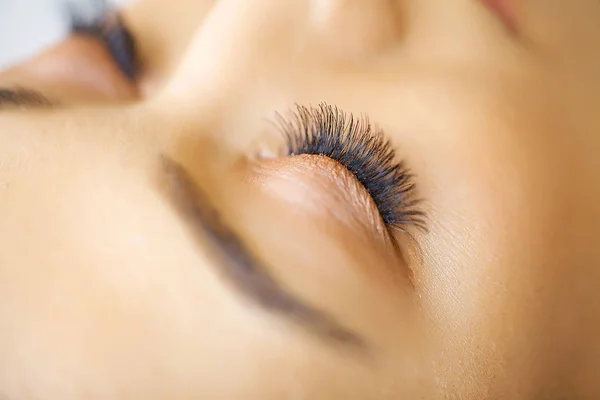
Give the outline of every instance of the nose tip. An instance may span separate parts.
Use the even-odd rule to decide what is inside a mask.
[[[403,22],[398,1],[392,0],[312,0],[311,19],[314,30],[319,37],[319,42],[327,46],[328,52],[338,57],[349,58],[358,58],[383,52],[392,47],[401,39]]]

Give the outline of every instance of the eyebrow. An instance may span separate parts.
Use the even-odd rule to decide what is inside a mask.
[[[49,108],[53,107],[57,104],[52,101],[39,92],[34,90],[22,88],[0,88],[0,110],[18,108]]]
[[[301,299],[287,291],[285,287],[273,277],[260,261],[252,254],[241,239],[220,217],[216,209],[208,202],[204,193],[194,182],[190,175],[180,164],[162,155],[162,171],[167,179],[168,198],[178,211],[180,216],[191,228],[198,238],[199,245],[207,240],[223,256],[221,262],[215,263],[236,290],[264,310],[274,314],[280,315],[327,340],[342,344],[348,348],[366,349],[368,343],[361,335],[345,327],[325,312],[307,304]]]

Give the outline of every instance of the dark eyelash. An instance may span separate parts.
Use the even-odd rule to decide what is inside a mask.
[[[131,32],[126,26],[123,20],[119,14],[113,11],[109,11],[106,5],[99,4],[97,8],[101,14],[101,17],[89,18],[84,17],[83,13],[73,8],[69,11],[71,23],[71,34],[77,34],[88,35],[94,37],[106,46],[114,60],[124,75],[130,80],[134,80],[138,74],[139,70],[137,58],[136,42]]]
[[[56,103],[51,101],[42,94],[36,91],[31,90],[19,87],[5,88],[0,87],[0,109],[12,107],[21,107],[46,108],[54,106]]]
[[[287,155],[292,156],[304,154],[326,156],[346,167],[364,187],[373,199],[386,226],[404,230],[412,225],[426,231],[426,218],[424,212],[418,209],[420,200],[415,198],[416,189],[413,176],[402,161],[396,161],[395,151],[390,142],[384,138],[382,131],[373,127],[366,118],[357,118],[351,114],[347,114],[335,107],[323,103],[315,107],[297,106],[294,114],[289,119],[278,115],[278,121],[287,141]]]

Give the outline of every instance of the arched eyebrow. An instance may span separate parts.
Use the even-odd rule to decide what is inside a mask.
[[[346,348],[359,349],[362,354],[367,350],[367,342],[361,335],[347,328],[325,312],[307,304],[304,300],[292,294],[270,274],[268,270],[247,247],[242,240],[225,222],[220,219],[217,211],[209,202],[201,189],[196,185],[188,172],[171,158],[162,157],[162,171],[166,178],[167,196],[182,219],[199,239],[198,244],[204,246],[208,243],[217,251],[219,260],[214,263],[232,286],[246,298],[270,313],[282,316],[330,342],[340,343]]]
[[[51,108],[57,105],[52,101],[38,91],[22,88],[0,88],[0,110],[18,108]]]

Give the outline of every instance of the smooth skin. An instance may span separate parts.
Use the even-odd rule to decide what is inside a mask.
[[[139,43],[142,74],[136,87],[101,62],[63,72],[78,61],[108,57],[92,40],[73,38],[27,63],[0,74],[0,84],[38,88],[64,104],[53,110],[2,110],[0,122],[0,399],[79,399],[600,399],[600,178],[600,3],[592,0],[527,0],[513,3],[514,31],[478,1],[224,0],[218,1],[138,0],[123,12]],[[415,247],[402,232],[387,235],[368,196],[336,162],[314,158],[255,158],[256,154],[276,154],[283,142],[269,119],[294,107],[322,102],[366,116],[384,130],[413,172],[429,223],[429,232],[413,231]],[[273,274],[290,291],[364,337],[368,345],[358,352],[253,304],[224,277],[208,240],[198,239],[171,203],[160,166],[165,155],[182,165]],[[401,255],[389,250],[399,241]]]

